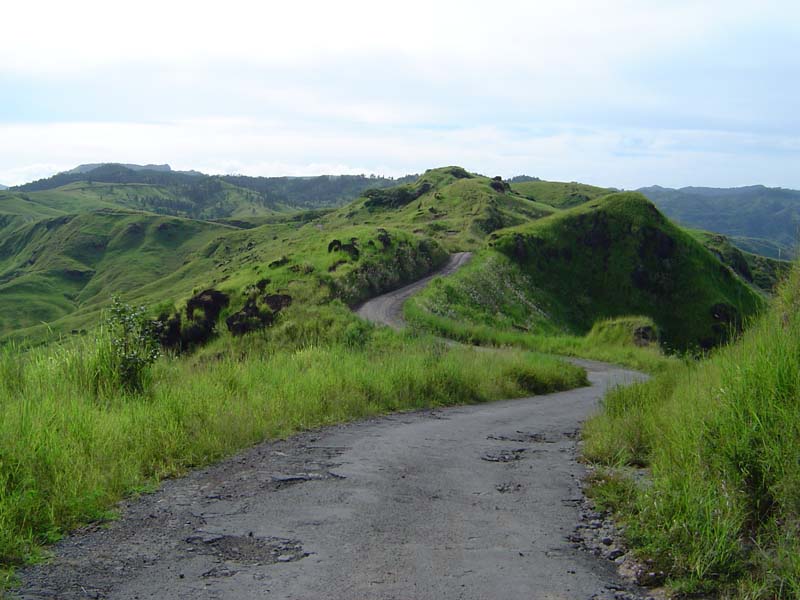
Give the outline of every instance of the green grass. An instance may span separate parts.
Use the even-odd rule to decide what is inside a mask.
[[[612,467],[633,465],[649,467],[648,484],[634,486],[633,496],[613,504],[628,527],[629,541],[638,552],[669,573],[672,588],[682,592],[718,591],[729,597],[755,599],[800,597],[800,463],[797,458],[800,438],[800,273],[796,268],[789,281],[782,286],[771,308],[736,343],[720,349],[705,360],[675,364],[649,382],[613,391],[605,398],[601,412],[584,427],[584,456],[589,460]],[[597,493],[612,498],[620,494],[601,490]]]
[[[690,235],[671,223],[645,197],[635,193],[620,193],[606,196],[529,224],[499,231],[490,236],[490,246],[518,264],[531,281],[538,306],[556,323],[578,334],[586,334],[597,320],[627,315],[645,315],[656,321],[665,347],[680,351],[710,348],[725,340],[731,331],[763,307],[762,297],[742,281]]]
[[[516,351],[479,352],[470,348],[449,346],[430,338],[401,335],[385,329],[377,330],[350,315],[342,305],[295,314],[263,334],[234,339],[224,336],[195,355],[180,359],[162,358],[152,369],[143,395],[130,394],[114,386],[108,371],[106,342],[85,339],[23,353],[9,346],[0,351],[0,562],[6,569],[38,557],[40,545],[52,541],[79,523],[106,518],[117,500],[162,478],[211,462],[262,440],[285,436],[296,431],[389,412],[517,397],[586,385],[584,371],[549,357]]]
[[[530,181],[530,182],[515,183],[511,185],[512,190],[531,200],[560,209],[570,208],[608,194],[614,190],[573,182]]]
[[[232,296],[231,311],[239,310],[249,290],[259,280],[270,279],[270,291],[289,293],[298,301],[319,302],[337,297],[353,303],[425,275],[447,258],[437,243],[402,231],[389,229],[387,238],[380,235],[377,226],[347,226],[318,228],[319,222],[287,219],[244,230],[221,224],[117,209],[88,212],[33,222],[0,241],[0,339],[35,342],[93,327],[113,294],[119,294],[125,301],[151,305],[180,304],[199,290],[215,287]],[[336,238],[346,244],[356,237],[360,255],[356,259],[343,252],[328,252],[328,243]],[[285,265],[271,266],[274,261],[285,258]]]
[[[565,326],[560,326],[542,306],[533,280],[509,257],[491,250],[485,250],[475,254],[470,262],[456,273],[445,278],[437,278],[425,289],[407,301],[404,310],[407,321],[417,328],[470,344],[498,346],[513,346],[537,351],[613,362],[652,372],[659,370],[671,360],[664,356],[655,340],[651,344],[637,345],[637,329],[650,328],[655,334],[658,328],[650,318],[625,316],[609,319],[600,319],[584,336],[573,333]]]
[[[632,335],[626,341],[618,343],[607,343],[593,335],[581,336],[566,334],[532,334],[498,329],[487,325],[476,325],[439,316],[420,310],[411,303],[407,303],[405,309],[406,319],[416,328],[471,345],[505,348],[519,348],[541,353],[584,358],[624,365],[650,373],[660,372],[674,360],[664,355],[657,346],[639,347],[633,343]]]

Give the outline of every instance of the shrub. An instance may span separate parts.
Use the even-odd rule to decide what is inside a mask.
[[[127,391],[140,392],[144,389],[148,367],[160,357],[159,332],[162,323],[148,318],[146,306],[135,307],[122,303],[118,297],[113,297],[111,307],[104,321],[110,337],[110,353],[108,357],[112,371],[119,386]]]

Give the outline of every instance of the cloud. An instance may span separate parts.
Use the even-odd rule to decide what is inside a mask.
[[[703,165],[702,183],[710,185],[743,185],[758,181],[766,184],[800,187],[800,176],[795,168],[800,139],[789,143],[771,136],[752,136],[721,131],[616,129],[590,129],[563,124],[546,131],[507,129],[490,126],[447,129],[370,127],[358,132],[342,131],[336,127],[306,126],[269,121],[221,118],[148,124],[90,122],[50,124],[0,125],[0,165],[24,163],[25,167],[0,167],[0,182],[14,185],[83,163],[104,161],[169,163],[180,170],[194,168],[210,173],[238,173],[254,175],[309,175],[327,173],[375,173],[397,176],[447,164],[460,164],[469,169],[491,175],[511,176],[524,173],[555,180],[577,180],[602,185],[631,188],[656,183],[678,187],[698,183],[698,165]],[[46,163],[36,161],[43,153],[51,159]]]
[[[344,172],[380,170],[397,175],[448,162],[501,173],[546,171],[567,179],[591,178],[615,185],[683,180],[684,156],[694,161],[693,183],[738,180],[744,171],[751,181],[777,178],[786,156],[797,155],[800,120],[794,101],[800,93],[800,55],[795,51],[800,27],[800,4],[783,0],[747,1],[564,0],[558,3],[502,0],[494,3],[414,0],[389,6],[363,1],[282,3],[230,2],[143,2],[124,6],[89,0],[70,3],[33,1],[6,6],[0,46],[0,130],[0,181],[12,182],[47,165],[71,166],[88,161],[170,162],[186,168],[302,171],[330,167]],[[781,182],[787,186],[795,171],[786,167]]]

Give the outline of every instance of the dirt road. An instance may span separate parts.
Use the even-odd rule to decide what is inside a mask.
[[[285,441],[265,443],[212,467],[166,483],[158,491],[126,504],[118,521],[81,532],[56,544],[53,562],[22,571],[21,598],[202,599],[515,599],[553,599],[628,598],[611,562],[592,556],[569,541],[579,518],[581,466],[575,462],[575,431],[608,386],[638,378],[636,372],[584,361],[592,387],[544,396],[481,405],[394,415],[299,435]],[[376,304],[389,315],[397,315],[393,301]]]
[[[470,252],[453,253],[443,267],[433,274],[397,290],[377,297],[367,301],[356,310],[357,314],[366,320],[387,325],[396,328],[401,328],[404,324],[402,310],[403,303],[414,294],[426,286],[434,277],[450,275],[468,262],[472,255]]]

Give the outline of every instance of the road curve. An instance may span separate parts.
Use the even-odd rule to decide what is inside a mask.
[[[640,378],[636,372],[582,360],[592,386],[546,396],[395,415],[304,433],[283,441],[263,443],[222,463],[164,483],[158,491],[123,505],[121,518],[106,527],[92,527],[55,544],[53,561],[21,571],[18,598],[193,599],[403,600],[564,599],[616,598],[626,584],[616,576],[612,562],[592,556],[567,540],[579,520],[579,480],[584,470],[575,460],[575,432],[608,387]],[[377,314],[396,314],[397,291],[392,297]]]
[[[404,326],[402,308],[405,301],[410,297],[425,287],[434,277],[450,275],[460,268],[470,260],[472,253],[468,252],[459,252],[451,255],[447,263],[441,268],[432,274],[397,290],[382,295],[367,301],[357,308],[356,312],[360,317],[373,322],[388,325],[395,328],[400,328]]]

